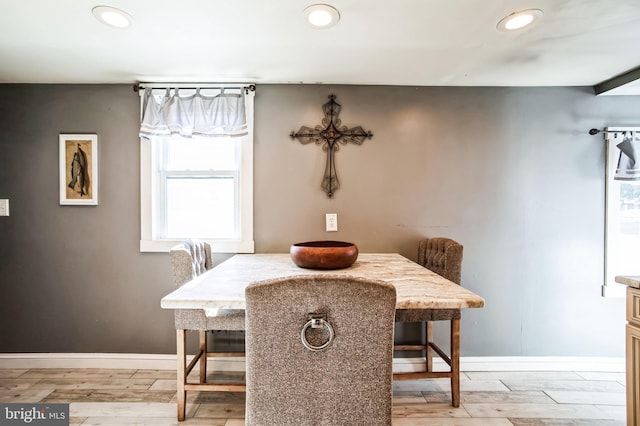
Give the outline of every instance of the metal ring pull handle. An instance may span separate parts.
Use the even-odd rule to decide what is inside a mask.
[[[332,342],[334,338],[334,331],[332,326],[326,320],[324,315],[309,314],[310,320],[304,325],[302,329],[300,338],[302,343],[306,349],[316,352],[325,350]],[[314,346],[308,342],[306,336],[306,332],[309,327],[314,328],[325,328],[325,326],[329,333],[328,340],[323,344],[318,346]]]

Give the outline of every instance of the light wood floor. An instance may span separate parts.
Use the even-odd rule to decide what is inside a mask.
[[[625,425],[625,386],[624,373],[572,372],[464,372],[461,379],[461,406],[455,410],[450,404],[448,380],[399,381],[394,383],[393,426],[449,425],[464,426],[532,426],[536,425],[585,426]],[[187,420],[181,424],[176,421],[175,372],[163,370],[50,369],[32,369],[26,370],[0,369],[0,402],[53,403],[70,403],[71,425],[148,425],[152,426],[185,425],[244,426],[244,393],[194,393],[188,396]],[[238,373],[226,373],[225,381],[231,377],[240,381],[244,378]]]

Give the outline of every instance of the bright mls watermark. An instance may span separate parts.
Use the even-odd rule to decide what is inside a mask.
[[[0,403],[0,426],[30,425],[41,426],[69,426],[69,404],[39,404],[17,403]]]

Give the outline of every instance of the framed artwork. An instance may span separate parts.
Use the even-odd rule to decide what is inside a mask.
[[[98,205],[98,143],[96,134],[59,134],[59,167],[60,205]]]

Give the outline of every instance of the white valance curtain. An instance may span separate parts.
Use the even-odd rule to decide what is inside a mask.
[[[191,90],[176,88],[161,89],[158,95],[158,90],[146,87],[144,93],[140,133],[140,137],[147,138],[157,135],[165,135],[178,134],[184,137],[189,137],[196,135],[213,137],[232,136],[230,137],[243,136],[248,133],[245,106],[245,92],[243,88],[225,90],[224,88],[218,89],[219,93],[213,96],[201,94],[201,88],[195,89],[195,93]]]

